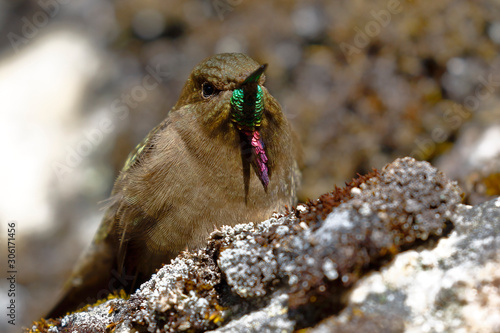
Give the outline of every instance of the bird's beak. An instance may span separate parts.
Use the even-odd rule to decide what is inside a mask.
[[[267,64],[263,64],[252,73],[248,76],[242,84],[242,86],[248,85],[253,83],[256,84],[267,67]]]
[[[264,101],[262,89],[259,85],[258,82],[261,76],[267,67],[267,63],[259,67],[246,78],[240,86],[234,90],[231,99],[231,104],[232,108],[231,112],[232,116],[232,120],[240,130],[248,130],[252,131],[261,124],[264,107]]]

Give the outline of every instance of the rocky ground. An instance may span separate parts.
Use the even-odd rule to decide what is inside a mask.
[[[300,329],[312,332],[493,332],[500,330],[500,284],[498,248],[500,237],[500,198],[473,207],[460,204],[462,192],[458,186],[429,164],[409,158],[398,159],[381,170],[356,179],[345,187],[326,194],[285,214],[257,224],[252,223],[224,228],[213,233],[206,248],[196,253],[186,252],[164,267],[128,299],[114,298],[104,303],[59,319],[40,322],[32,327],[33,332],[91,331],[96,332],[180,332],[290,332]]]

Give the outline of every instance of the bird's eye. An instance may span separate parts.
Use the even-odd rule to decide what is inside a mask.
[[[207,98],[215,94],[216,90],[214,86],[210,83],[206,82],[202,84],[202,94],[204,98]]]

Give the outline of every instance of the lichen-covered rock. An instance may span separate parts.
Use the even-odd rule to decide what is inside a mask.
[[[460,192],[454,183],[426,162],[417,162],[409,157],[397,160],[369,179],[364,177],[357,188],[353,184],[346,186],[351,191],[337,191],[329,196],[335,196],[339,192],[344,193],[344,199],[332,201],[339,205],[329,214],[334,205],[329,205],[328,194],[314,203],[299,207],[296,219],[288,216],[270,220],[256,226],[249,225],[233,228],[222,228],[222,249],[218,262],[228,283],[236,293],[243,297],[252,296],[262,296],[275,290],[274,286],[286,282],[290,298],[289,306],[300,326],[306,326],[318,319],[342,308],[345,303],[343,298],[357,280],[370,270],[379,267],[404,248],[414,246],[432,236],[441,236],[448,227],[447,223],[456,205],[460,203]]]
[[[350,305],[349,295],[358,281],[372,271],[379,269],[400,252],[425,245],[429,248],[440,237],[450,233],[455,210],[460,201],[460,189],[440,172],[426,162],[418,162],[410,158],[397,159],[381,171],[360,177],[342,189],[337,189],[295,209],[284,215],[277,215],[259,224],[252,223],[223,228],[213,233],[206,248],[195,253],[185,253],[164,267],[127,300],[111,300],[92,309],[95,318],[107,318],[92,329],[97,332],[113,329],[118,333],[133,330],[154,332],[201,331],[211,330],[229,332],[264,332],[287,331],[314,326],[320,321],[346,311]],[[50,332],[81,330],[77,324],[90,313],[75,313],[44,326],[39,323],[32,330],[45,330],[51,325]],[[403,321],[383,319],[392,327],[400,328]],[[326,320],[322,325],[337,325]]]
[[[332,316],[309,331],[313,333],[332,332],[369,332],[373,333],[410,332],[500,332],[500,198],[474,207],[460,205],[453,215],[454,230],[446,239],[442,239],[434,249],[427,249],[420,251],[410,251],[400,254],[392,264],[360,281],[352,293],[347,307],[337,316]]]

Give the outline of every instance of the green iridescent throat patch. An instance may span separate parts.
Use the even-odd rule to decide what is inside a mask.
[[[231,98],[232,114],[232,121],[241,127],[245,127],[250,128],[260,126],[264,109],[263,96],[262,88],[257,84],[255,96],[245,96],[244,89],[240,88],[234,90]]]

